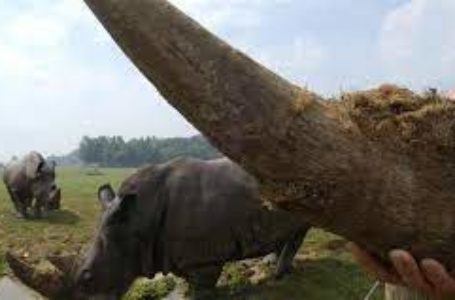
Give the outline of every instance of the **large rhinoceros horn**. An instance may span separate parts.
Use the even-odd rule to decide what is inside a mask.
[[[420,103],[406,106],[395,101],[395,92],[384,92],[390,101],[390,106],[368,105],[368,95],[357,97],[359,101],[352,106],[323,102],[322,97],[294,85],[263,67],[210,33],[165,0],[84,0],[118,44],[142,72],[157,88],[167,101],[200,130],[222,151],[259,179],[264,197],[287,209],[297,211],[316,225],[347,237],[379,253],[400,246],[412,251],[418,257],[433,256],[455,267],[455,207],[453,198],[455,182],[454,174],[455,164],[450,159],[455,151],[444,154],[445,145],[451,145],[450,134],[455,114],[453,105],[446,102],[428,106]],[[403,140],[390,138],[393,133],[376,136],[363,129],[384,130],[385,127],[367,125],[392,114],[409,126],[403,126],[404,136],[408,131],[415,135],[406,136],[406,146],[423,137],[428,141],[433,136],[446,141],[437,157],[430,146],[414,147],[412,151],[400,148]],[[350,110],[359,108],[368,113],[378,107],[386,107],[385,111],[371,118],[359,119],[367,126],[359,126]],[[415,98],[412,93],[401,93],[411,101]],[[442,112],[450,112],[443,118],[432,117]],[[434,119],[441,123],[432,131]],[[433,121],[424,124],[419,118]],[[394,122],[385,124],[394,129]]]

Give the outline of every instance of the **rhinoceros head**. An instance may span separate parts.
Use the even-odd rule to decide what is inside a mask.
[[[141,239],[137,233],[135,226],[136,195],[125,195],[121,197],[117,196],[110,185],[104,185],[99,188],[98,197],[102,207],[102,215],[96,235],[89,249],[86,253],[76,273],[76,285],[80,287],[84,292],[90,295],[113,295],[120,296],[126,291],[134,279],[140,275],[140,251]]]

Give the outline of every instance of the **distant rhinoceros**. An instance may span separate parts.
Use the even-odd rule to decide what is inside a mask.
[[[166,274],[170,272],[186,279],[195,290],[214,288],[225,262],[257,257],[276,252],[280,254],[275,275],[281,275],[291,267],[292,261],[311,225],[302,222],[300,218],[286,212],[271,210],[262,205],[258,193],[256,181],[238,166],[227,159],[219,159],[205,162],[191,159],[178,159],[167,163],[143,168],[124,181],[116,195],[110,185],[100,187],[98,197],[104,207],[96,237],[94,241],[78,269],[76,283],[90,295],[102,295],[117,298],[125,292],[136,277],[141,276],[151,277],[160,272]]]
[[[36,152],[30,152],[21,159],[12,161],[5,166],[3,177],[4,183],[16,210],[19,216],[25,218],[29,217],[28,210],[33,205],[35,217],[41,217],[42,208],[55,208],[60,205],[60,193],[55,183],[55,164],[46,161],[40,153]]]

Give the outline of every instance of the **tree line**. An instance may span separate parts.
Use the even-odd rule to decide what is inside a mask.
[[[103,167],[136,167],[148,163],[161,163],[180,156],[186,156],[203,159],[210,159],[218,157],[222,155],[201,136],[195,136],[188,138],[159,138],[153,137],[137,138],[126,140],[120,136],[108,136],[90,137],[86,136],[81,140],[77,154],[80,160],[86,164],[96,164]]]

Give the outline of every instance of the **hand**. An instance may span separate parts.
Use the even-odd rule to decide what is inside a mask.
[[[402,250],[394,250],[389,253],[390,259],[393,266],[393,270],[388,269],[369,254],[355,244],[351,243],[350,246],[353,256],[366,271],[374,276],[380,281],[390,283],[397,285],[403,285],[419,291],[424,294],[436,299],[442,299],[446,298],[455,299],[455,278],[452,278],[443,266],[433,259],[425,259],[417,263],[415,259],[407,252]]]

